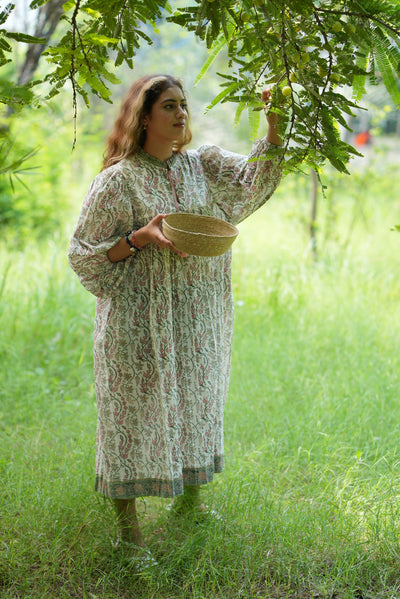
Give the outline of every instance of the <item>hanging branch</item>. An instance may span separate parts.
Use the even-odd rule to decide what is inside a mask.
[[[76,75],[75,59],[76,45],[76,40],[77,32],[79,35],[77,21],[80,5],[81,0],[77,0],[71,19],[72,32],[71,53],[71,68],[69,74],[69,78],[71,82],[72,88],[73,124],[73,128],[74,134],[72,148],[73,150],[75,148],[77,137],[77,120],[78,112],[77,95],[75,75]]]

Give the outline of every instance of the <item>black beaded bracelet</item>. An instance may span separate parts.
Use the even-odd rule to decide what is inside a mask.
[[[132,232],[130,230],[126,235],[125,237],[126,241],[130,248],[130,250],[132,253],[140,251],[142,251],[142,248],[137,247],[136,245],[132,243],[129,237],[129,234],[130,236]]]

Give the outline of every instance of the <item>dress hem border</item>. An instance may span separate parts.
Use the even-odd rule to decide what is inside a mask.
[[[105,496],[110,498],[121,499],[126,499],[150,496],[165,497],[172,497],[183,494],[185,485],[195,486],[205,484],[212,482],[215,473],[221,473],[224,469],[224,456],[216,456],[213,464],[202,468],[183,468],[181,477],[171,480],[149,479],[145,479],[126,481],[106,481],[102,475],[96,475],[95,482],[95,490]]]

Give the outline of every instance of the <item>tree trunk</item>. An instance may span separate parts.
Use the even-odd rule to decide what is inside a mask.
[[[53,34],[63,12],[63,5],[66,0],[50,0],[39,8],[35,30],[33,36],[46,39],[46,44],[29,44],[24,60],[19,73],[17,83],[22,86],[32,80],[39,62],[40,57],[48,42]]]
[[[316,232],[317,228],[316,224],[317,212],[318,190],[318,180],[316,171],[312,168],[311,173],[312,184],[311,195],[311,207],[310,230],[310,239],[311,247],[314,259],[317,260],[317,245]]]

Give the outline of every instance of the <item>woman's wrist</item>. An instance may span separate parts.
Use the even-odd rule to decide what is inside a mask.
[[[126,234],[125,238],[126,242],[129,247],[131,253],[138,252],[142,250],[143,248],[139,243],[137,239],[137,231],[130,231]]]
[[[283,143],[282,139],[279,133],[279,115],[275,113],[269,113],[267,115],[268,131],[267,136],[267,140],[271,143],[275,145],[282,145]]]
[[[275,145],[279,146],[283,145],[283,141],[278,132],[269,130],[267,137],[267,141],[272,144]]]
[[[130,235],[130,241],[133,247],[138,250],[140,251],[142,250],[142,246],[139,245],[137,239],[137,231],[132,231],[132,232]]]
[[[132,242],[132,237],[133,235],[134,244],[136,248],[140,250],[144,248],[147,244],[149,242],[147,238],[146,231],[142,228],[132,232],[131,236],[131,240]]]

